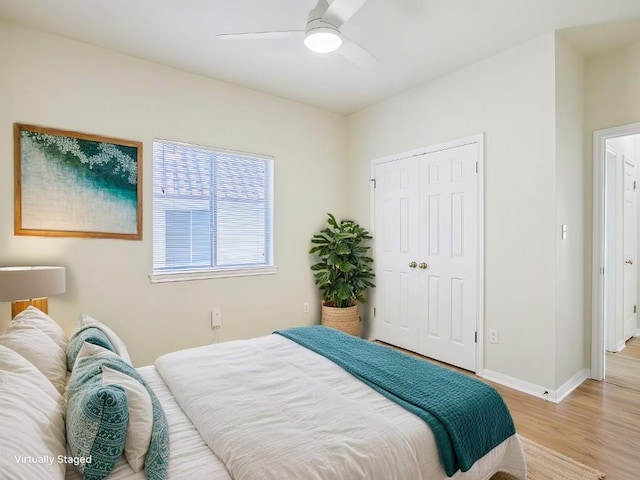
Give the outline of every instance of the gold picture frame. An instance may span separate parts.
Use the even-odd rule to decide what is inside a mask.
[[[71,131],[16,123],[14,129],[15,180],[14,185],[14,231],[16,235],[108,238],[134,240],[142,240],[142,142],[114,138]]]

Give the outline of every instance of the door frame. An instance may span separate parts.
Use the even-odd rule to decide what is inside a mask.
[[[606,141],[614,138],[636,134],[640,134],[640,123],[635,123],[594,131],[593,135],[593,226],[592,233],[593,237],[592,260],[592,330],[591,353],[591,378],[597,380],[603,380],[605,365],[605,336],[606,332],[604,319],[605,297],[605,287],[615,274],[615,269],[605,268],[605,241],[606,237],[605,220],[605,177]]]
[[[484,133],[474,135],[390,155],[370,160],[370,220],[371,230],[373,234],[372,247],[375,253],[375,169],[378,164],[399,160],[405,158],[427,154],[458,147],[474,144],[478,144],[478,163],[476,179],[477,185],[477,258],[476,323],[477,338],[476,349],[476,366],[475,373],[481,376],[483,372],[484,346]],[[373,320],[375,316],[375,288],[370,296],[372,301],[370,305],[369,318]],[[370,333],[375,334],[375,327]]]

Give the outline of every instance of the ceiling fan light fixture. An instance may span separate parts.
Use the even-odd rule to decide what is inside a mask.
[[[342,43],[342,38],[340,32],[335,27],[324,25],[308,29],[306,33],[304,43],[307,48],[318,53],[329,53],[338,49]]]

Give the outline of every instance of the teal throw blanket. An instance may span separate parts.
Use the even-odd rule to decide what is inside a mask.
[[[467,376],[383,346],[322,326],[294,328],[275,332],[331,360],[361,381],[422,419],[429,425],[434,434],[443,466],[447,475],[452,476],[458,469],[468,471],[476,461],[516,432],[509,410],[495,389],[484,383]]]

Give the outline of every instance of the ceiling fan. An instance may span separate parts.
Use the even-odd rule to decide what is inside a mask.
[[[336,51],[360,66],[367,67],[377,64],[375,58],[355,42],[344,37],[340,28],[360,9],[367,0],[318,0],[317,4],[309,13],[305,30],[270,31],[227,33],[217,34],[218,38],[226,40],[246,40],[286,38],[304,35],[304,43],[306,47],[315,52],[322,53],[328,53]]]

